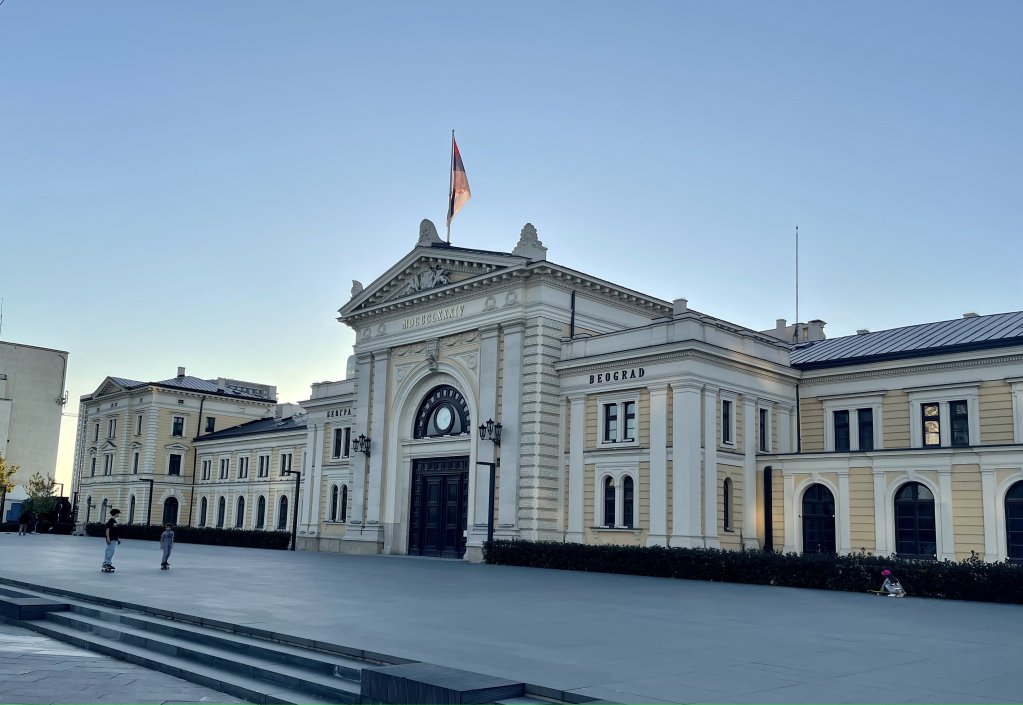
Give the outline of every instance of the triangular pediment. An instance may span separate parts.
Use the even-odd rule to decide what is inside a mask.
[[[453,247],[440,243],[416,248],[368,286],[361,290],[357,284],[353,289],[353,298],[339,310],[339,320],[343,321],[351,316],[402,300],[413,302],[417,297],[433,296],[446,290],[455,290],[474,279],[487,277],[503,270],[521,266],[527,261],[523,258],[501,253]]]
[[[185,451],[189,450],[189,446],[186,445],[179,442],[175,442],[166,445],[165,448],[170,451]]]
[[[127,379],[107,376],[92,395],[93,399],[120,393],[143,383]]]
[[[100,451],[107,451],[114,450],[118,447],[110,440],[106,440],[100,447]]]

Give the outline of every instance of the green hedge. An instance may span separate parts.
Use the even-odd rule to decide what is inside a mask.
[[[187,527],[179,526],[174,528],[176,543],[186,543],[285,550],[289,547],[291,535],[287,532],[273,531]],[[154,525],[118,524],[118,536],[123,539],[136,539],[158,541],[164,529],[162,526]],[[89,523],[86,528],[86,535],[100,537],[105,536],[105,525],[101,523]]]
[[[880,571],[889,568],[910,596],[928,597],[1023,604],[1023,565],[1005,562],[989,563],[975,557],[959,562],[914,560],[875,556],[863,553],[843,556],[786,554],[757,551],[739,551],[687,548],[639,547],[548,542],[496,541],[484,547],[484,559],[486,563],[553,569],[600,572],[685,579],[863,592],[879,589],[884,580]]]

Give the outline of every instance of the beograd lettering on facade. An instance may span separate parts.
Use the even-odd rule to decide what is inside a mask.
[[[460,317],[464,314],[465,305],[456,305],[415,316],[404,319],[402,323],[402,328],[407,329],[414,328]]]
[[[645,368],[632,368],[613,372],[593,374],[589,375],[589,384],[622,381],[643,378],[645,375]]]

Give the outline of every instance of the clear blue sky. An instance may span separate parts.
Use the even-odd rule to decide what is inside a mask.
[[[756,329],[793,316],[793,229],[801,231],[801,317],[827,320],[830,335],[1021,308],[1023,3],[617,2],[172,2],[6,0],[0,7],[0,218],[5,308],[2,339],[70,350],[69,412],[109,374],[149,380],[174,376],[177,364],[202,377],[228,376],[279,385],[281,401],[304,400],[310,382],[341,378],[353,338],[334,318],[356,278],[367,284],[412,248],[423,216],[442,224],[446,207],[450,129],[455,129],[474,196],[453,224],[453,244],[509,251],[525,221],[535,224],[552,260],[667,299],[686,295],[694,308]],[[62,434],[58,479],[70,476],[74,418]]]

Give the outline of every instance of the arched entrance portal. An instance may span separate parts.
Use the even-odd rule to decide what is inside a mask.
[[[170,497],[164,502],[163,519],[163,525],[169,524],[176,525],[177,523],[179,505],[178,500],[174,497]]]
[[[413,555],[453,558],[463,558],[466,548],[469,478],[468,456],[414,459],[412,463],[408,554]],[[422,401],[414,418],[413,439],[420,439],[468,436],[471,428],[468,404],[459,391],[450,385],[442,385],[433,388]]]
[[[1012,561],[1023,561],[1023,480],[1013,484],[1008,491],[1005,498],[1005,508],[1007,543],[1007,558]]]
[[[802,550],[804,554],[813,553],[821,553],[834,554],[836,550],[835,527],[835,503],[833,494],[828,488],[820,484],[813,484],[804,493],[802,502],[803,546]]]

